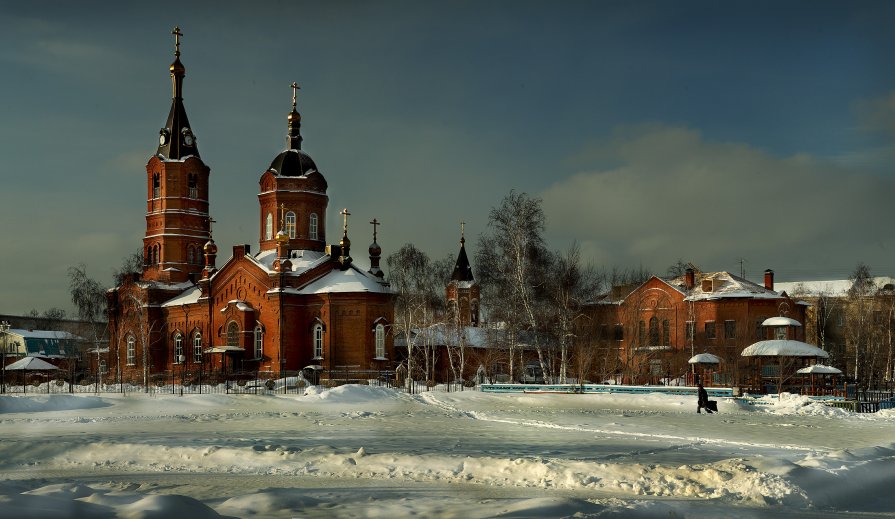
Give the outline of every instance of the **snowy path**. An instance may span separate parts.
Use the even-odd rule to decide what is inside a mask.
[[[379,388],[348,386],[325,393],[298,397],[211,395],[183,397],[55,396],[0,399],[0,500],[0,517],[25,517],[38,496],[50,507],[37,516],[102,517],[113,511],[121,515],[146,508],[197,517],[402,517],[414,514],[425,517],[550,517],[577,514],[581,517],[627,516],[748,517],[841,517],[853,512],[862,517],[894,517],[895,503],[888,490],[895,481],[895,414],[857,415],[797,400],[755,402],[750,407],[722,400],[720,415],[697,415],[685,397],[586,395],[495,395],[473,392],[406,395]]]

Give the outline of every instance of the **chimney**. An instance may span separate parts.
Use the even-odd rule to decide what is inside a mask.
[[[685,274],[685,288],[688,290],[692,289],[695,285],[695,271],[691,268],[687,268]]]
[[[774,273],[772,269],[767,269],[764,273],[764,287],[769,290],[774,290]]]

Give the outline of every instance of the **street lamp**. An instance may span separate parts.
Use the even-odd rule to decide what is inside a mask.
[[[180,362],[181,368],[181,376],[180,393],[181,397],[183,394],[184,374],[185,364],[184,366],[185,360],[185,355],[182,354],[177,356],[177,360],[179,364]]]
[[[8,330],[10,329],[10,325],[7,321],[3,321],[0,325],[0,330],[3,334],[2,366],[2,373],[0,373],[0,386],[2,386],[0,392],[5,393],[6,391],[5,377],[6,365],[6,360],[8,341]]]

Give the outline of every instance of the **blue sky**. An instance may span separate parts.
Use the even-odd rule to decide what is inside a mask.
[[[299,81],[304,143],[330,184],[329,237],[336,236],[338,209],[348,207],[355,216],[350,235],[356,247],[370,240],[372,217],[383,222],[378,239],[386,254],[411,241],[435,258],[456,252],[460,220],[465,221],[471,249],[487,225],[487,211],[513,188],[544,199],[549,244],[560,249],[577,239],[587,260],[601,267],[641,265],[659,272],[680,258],[706,269],[738,271],[744,257],[747,276],[757,279],[765,268],[774,268],[779,280],[845,278],[859,260],[881,275],[895,274],[892,203],[895,125],[895,4],[884,2],[262,2],[161,2],[130,6],[109,2],[0,2],[0,104],[0,148],[4,161],[0,230],[3,240],[0,312],[15,313],[68,305],[66,268],[79,263],[106,283],[124,255],[139,250],[144,229],[145,168],[170,105],[169,65],[173,57],[173,26],[183,29],[184,99],[203,159],[211,168],[211,211],[217,222],[214,238],[227,258],[231,244],[258,242],[257,180],[283,146],[293,81]]]

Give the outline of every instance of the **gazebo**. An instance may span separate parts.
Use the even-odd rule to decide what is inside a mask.
[[[708,353],[701,353],[691,357],[688,361],[692,368],[693,380],[694,385],[700,382],[704,383],[709,380],[708,376],[716,372],[721,360],[718,356]]]
[[[23,392],[27,392],[26,386],[27,384],[27,374],[30,370],[32,372],[36,371],[41,372],[59,371],[58,367],[43,360],[35,356],[27,356],[19,360],[6,366],[5,371],[22,372],[22,378]]]
[[[809,362],[829,358],[829,353],[815,346],[797,340],[781,339],[771,339],[757,342],[745,348],[740,355],[754,358],[758,375],[754,381],[762,392],[768,392],[769,386],[775,385],[778,393],[783,390],[783,383],[794,375],[797,369],[808,366]]]
[[[834,367],[821,364],[816,364],[799,369],[796,374],[809,375],[810,381],[809,395],[825,395],[835,392],[835,380],[837,376],[842,374],[842,371]],[[818,376],[821,382],[819,385],[815,383]]]

